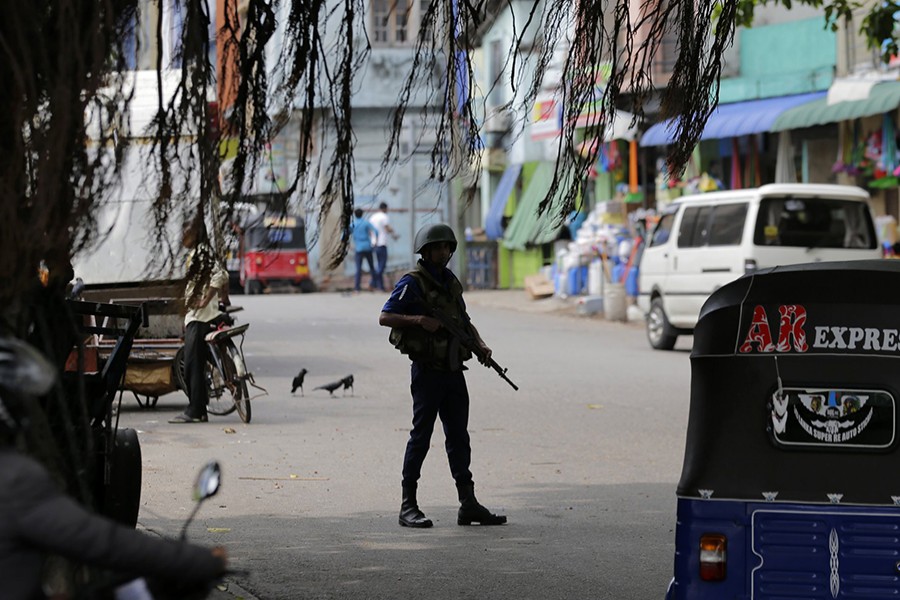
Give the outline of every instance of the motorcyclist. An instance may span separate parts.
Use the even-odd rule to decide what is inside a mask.
[[[15,446],[28,421],[29,412],[34,409],[33,398],[46,394],[53,385],[54,369],[33,347],[13,338],[0,337],[0,591],[0,596],[9,600],[33,600],[42,598],[41,573],[45,555],[55,554],[83,564],[135,575],[152,577],[190,587],[209,583],[225,573],[228,558],[223,548],[210,549],[182,542],[151,537],[90,512],[59,490],[44,467],[33,459],[17,451]]]

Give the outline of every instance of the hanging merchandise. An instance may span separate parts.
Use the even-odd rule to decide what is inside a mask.
[[[881,136],[881,153],[875,169],[873,173],[874,180],[869,184],[870,187],[883,189],[896,187],[898,186],[897,165],[897,154],[896,133],[894,123],[890,114],[886,113],[883,116]]]
[[[639,192],[638,183],[638,154],[637,150],[638,146],[636,139],[629,142],[629,194],[635,194]]]
[[[609,147],[613,142],[609,143],[602,143],[597,159],[597,171],[601,173],[608,173],[610,170]]]
[[[732,152],[731,175],[731,190],[743,189],[741,173],[740,150],[737,136],[732,138]]]
[[[748,182],[749,187],[757,187],[762,185],[761,169],[760,164],[760,159],[757,144],[757,139],[755,135],[751,134],[749,137],[750,153],[750,160]]]
[[[797,183],[797,178],[796,167],[794,161],[794,151],[789,130],[783,130],[779,134],[775,174],[775,183]],[[842,157],[842,151],[839,146],[838,156]],[[844,145],[841,140],[838,145]],[[839,159],[842,165],[844,163]]]

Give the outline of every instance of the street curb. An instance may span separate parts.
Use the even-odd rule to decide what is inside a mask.
[[[259,600],[259,599],[229,579],[226,578],[224,582],[218,586],[206,597],[211,600],[231,600],[235,599],[242,600]],[[221,589],[223,586],[225,589]]]

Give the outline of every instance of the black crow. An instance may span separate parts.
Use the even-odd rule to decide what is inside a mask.
[[[292,384],[292,388],[291,393],[294,394],[298,388],[301,390],[301,394],[303,394],[303,382],[306,375],[308,371],[306,368],[302,368],[298,374],[293,379]]]
[[[328,391],[332,396],[334,391],[343,386],[344,391],[345,390],[353,387],[353,375],[349,375],[337,381],[322,385],[313,389],[324,389]]]

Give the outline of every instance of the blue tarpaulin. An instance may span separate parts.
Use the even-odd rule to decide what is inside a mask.
[[[522,164],[512,164],[507,166],[499,182],[495,192],[492,198],[485,224],[485,231],[488,239],[493,240],[501,239],[503,235],[502,219],[504,215],[506,205],[514,187],[522,168]]]
[[[771,131],[776,119],[787,110],[824,98],[826,91],[719,105],[709,118],[700,139],[719,139],[735,137]],[[640,146],[658,146],[673,143],[676,123],[671,119],[652,126],[641,136]]]

